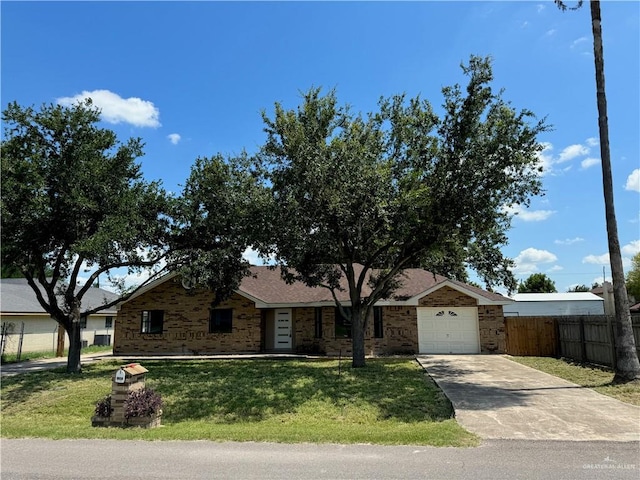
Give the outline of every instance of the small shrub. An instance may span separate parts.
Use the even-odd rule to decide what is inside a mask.
[[[124,415],[126,419],[134,417],[147,417],[159,413],[162,407],[162,401],[161,396],[151,389],[144,388],[139,390],[129,392],[128,396],[124,403]]]
[[[110,417],[111,413],[112,413],[113,409],[111,405],[111,395],[107,395],[106,397],[101,400],[96,404],[95,411],[95,415],[99,417]]]

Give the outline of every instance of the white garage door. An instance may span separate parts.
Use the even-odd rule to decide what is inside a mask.
[[[476,307],[448,307],[444,308],[420,307],[417,310],[419,346],[419,353],[461,354],[480,353],[479,340],[478,315]]]

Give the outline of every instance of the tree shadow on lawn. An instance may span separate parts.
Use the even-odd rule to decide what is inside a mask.
[[[320,414],[336,415],[343,408],[367,409],[376,408],[378,420],[391,419],[403,422],[442,421],[452,418],[453,411],[449,402],[439,389],[409,360],[368,360],[366,368],[354,369],[343,365],[339,374],[337,360],[211,360],[189,361],[157,361],[144,363],[148,369],[147,384],[161,394],[165,403],[164,416],[168,421],[175,422],[190,420],[210,420],[218,423],[257,422],[273,416],[297,412],[301,409],[317,407],[321,409],[329,407],[328,411]]]
[[[82,374],[70,374],[66,372],[66,367],[29,372],[2,378],[2,401],[5,408],[10,405],[25,402],[32,396],[41,392],[65,388],[65,385],[92,380],[104,380],[105,388],[104,393],[97,394],[102,398],[110,392],[111,386],[111,376],[120,364],[114,361],[104,361],[82,366]]]

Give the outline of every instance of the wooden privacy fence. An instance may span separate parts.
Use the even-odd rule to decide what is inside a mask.
[[[505,317],[507,344],[507,353],[512,355],[527,356],[549,356],[570,358],[580,362],[584,362],[610,366],[615,366],[615,320],[613,316],[597,315],[583,315],[579,316],[535,317]],[[640,315],[632,315],[632,324],[637,351],[640,357]]]
[[[551,317],[505,317],[507,354],[521,356],[550,356],[555,357],[559,356],[559,348],[557,330],[555,319]]]

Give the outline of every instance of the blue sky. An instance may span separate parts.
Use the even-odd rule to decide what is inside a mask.
[[[539,138],[547,147],[542,153],[544,196],[533,199],[530,209],[518,208],[504,253],[517,261],[514,272],[520,280],[535,272],[547,273],[556,283],[558,290],[602,280],[603,266],[610,277],[602,192],[590,16],[588,6],[578,11],[561,13],[551,1],[487,2],[276,2],[1,2],[2,108],[14,100],[21,104],[68,103],[88,94],[103,110],[103,125],[114,130],[121,140],[140,136],[146,144],[142,165],[145,178],[162,181],[167,190],[179,192],[196,157],[254,151],[265,141],[260,111],[270,112],[276,100],[293,109],[300,101],[300,92],[315,86],[336,89],[341,102],[350,104],[355,112],[375,109],[378,98],[398,93],[419,94],[439,107],[442,86],[465,81],[458,66],[472,54],[493,56],[495,87],[505,89],[504,96],[517,108],[528,108],[555,128]],[[620,239],[626,268],[640,247],[640,65],[640,2],[602,2],[606,82],[616,206]]]

